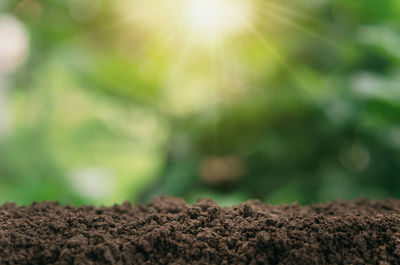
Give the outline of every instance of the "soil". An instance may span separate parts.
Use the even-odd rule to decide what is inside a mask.
[[[56,203],[35,203],[27,207],[18,207],[10,202],[0,207],[0,264],[176,264],[381,264],[400,264],[400,200],[375,201],[360,199],[348,202],[341,201],[304,207],[296,205],[280,206],[269,206],[256,201],[249,201],[238,206],[222,208],[210,200],[200,200],[194,205],[187,204],[181,199],[161,197],[154,200],[146,206],[139,205],[134,207],[129,203],[106,208],[62,206]]]

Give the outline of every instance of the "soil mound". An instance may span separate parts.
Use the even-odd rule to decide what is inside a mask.
[[[161,197],[144,206],[132,207],[130,203],[106,208],[62,206],[56,203],[35,203],[28,207],[18,207],[10,202],[0,207],[0,264],[177,264],[381,264],[400,264],[400,202],[395,200],[377,202],[366,199],[359,199],[349,202],[339,201],[302,207],[297,205],[281,206],[269,206],[256,201],[250,201],[234,207],[222,208],[210,200],[199,200],[195,205],[189,205],[180,199]]]

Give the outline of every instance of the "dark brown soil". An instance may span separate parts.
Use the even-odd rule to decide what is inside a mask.
[[[365,199],[360,199],[349,202],[338,201],[333,203],[303,207],[295,205],[287,206],[269,206],[256,201],[250,201],[236,207],[222,208],[210,200],[201,200],[195,205],[185,204],[183,200],[163,197],[156,199],[146,207],[140,206],[133,207],[128,203],[118,206],[107,208],[61,206],[55,203],[47,203],[33,204],[28,207],[18,207],[13,204],[6,204],[0,207],[0,264],[208,264],[387,264],[400,264],[400,202],[395,200],[376,202]]]

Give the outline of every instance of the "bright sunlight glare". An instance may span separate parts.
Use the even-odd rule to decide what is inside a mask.
[[[206,40],[213,40],[220,39],[241,31],[245,28],[250,19],[250,10],[249,1],[239,0],[186,0],[185,3],[184,15],[186,19],[187,30],[193,33],[193,34]]]
[[[255,0],[133,0],[123,0],[131,3],[128,9],[125,5],[121,5],[121,11],[136,29],[155,35],[170,35],[164,39],[172,39],[184,42],[188,39],[194,44],[211,44],[215,42],[227,41],[232,37],[245,32],[253,22],[255,18],[254,10]]]

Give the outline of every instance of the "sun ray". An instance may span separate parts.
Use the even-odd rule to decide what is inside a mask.
[[[237,79],[239,74],[236,68],[238,64],[237,61],[237,55],[231,52],[233,42],[226,42],[223,47],[219,46],[218,53],[219,68],[221,73],[221,86],[225,94],[229,94],[226,97],[232,97],[233,91],[237,87],[232,87],[232,79]],[[229,98],[226,99],[229,100]]]
[[[291,8],[284,4],[270,1],[264,1],[260,2],[259,0],[258,4],[259,4],[265,8],[273,9],[278,12],[287,16],[291,16],[291,17],[299,19],[304,20],[318,24],[325,23],[325,22],[308,13]]]
[[[169,83],[173,82],[175,77],[180,74],[180,70],[182,69],[189,54],[189,50],[191,47],[192,38],[193,32],[187,32],[184,37],[182,42],[178,53],[175,57],[174,63],[170,70],[168,71],[168,75],[167,79],[168,83]]]
[[[157,17],[156,14],[161,11],[165,8],[174,4],[177,0],[167,0],[163,1],[158,1],[162,4],[152,6],[149,8],[142,8],[140,11],[136,10],[132,11],[129,7],[126,12],[130,11],[129,16],[124,17],[102,27],[79,34],[71,38],[64,41],[61,46],[66,46],[75,45],[73,46],[83,45],[89,43],[91,39],[99,35],[115,30],[132,23],[136,20],[139,20],[150,16]]]
[[[218,69],[217,52],[217,44],[213,41],[212,47],[212,51],[211,64],[212,74],[211,76],[212,80],[211,85],[212,83],[212,90],[211,88],[213,101],[210,105],[210,115],[211,113],[210,119],[212,122],[213,137],[212,141],[213,148],[213,152],[216,153],[218,149],[218,144],[219,142],[217,136],[219,129],[219,110],[218,108],[220,104],[219,100],[220,100],[219,90],[220,84],[220,78]]]
[[[227,85],[226,78],[227,72],[229,71],[227,66],[226,64],[227,58],[226,54],[227,48],[225,44],[222,48],[220,44],[219,46],[218,44],[216,54],[217,55],[218,67],[218,71],[220,75],[220,86],[222,90],[225,90],[226,88],[226,83]]]
[[[260,17],[265,15],[266,16],[271,19],[275,20],[275,22],[283,23],[294,28],[299,30],[311,36],[332,46],[337,46],[336,42],[322,35],[315,31],[309,29],[298,24],[297,24],[291,19],[287,16],[288,11],[284,8],[280,7],[281,8],[277,8],[277,5],[266,5],[258,9],[258,12],[259,10],[261,16],[258,17]],[[285,10],[284,12],[281,10]],[[298,14],[298,12],[295,13]]]
[[[151,57],[156,58],[164,53],[168,54],[172,52],[165,52],[169,45],[171,45],[171,44],[174,39],[178,39],[180,32],[180,31],[182,27],[180,26],[176,27],[172,22],[169,22],[164,25],[160,31],[155,32],[153,37],[147,42],[150,43],[157,43],[157,47],[158,46],[155,50],[151,52]]]
[[[238,73],[243,76],[247,76],[247,78],[253,78],[252,74],[254,74],[252,65],[248,65],[248,61],[247,63],[248,58],[246,58],[244,53],[242,52],[247,50],[248,49],[242,41],[233,41],[235,42],[230,42],[229,45],[231,52],[236,57],[234,57],[236,61],[235,68],[237,72]],[[243,66],[244,62],[246,62],[246,67]],[[251,73],[250,76],[247,74]],[[247,39],[247,34],[246,37]]]
[[[249,29],[252,34],[267,50],[270,55],[277,63],[281,65],[283,69],[287,72],[296,83],[302,91],[304,93],[310,98],[314,100],[315,100],[314,96],[310,94],[308,90],[307,91],[307,86],[303,79],[302,79],[300,75],[297,74],[295,70],[277,50],[273,47],[265,36],[258,30],[254,26],[249,24]]]

